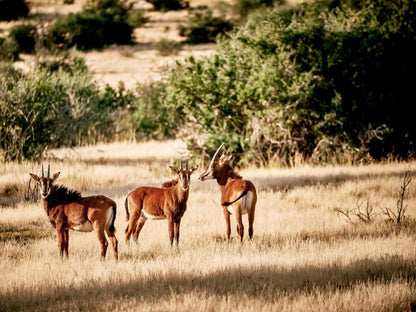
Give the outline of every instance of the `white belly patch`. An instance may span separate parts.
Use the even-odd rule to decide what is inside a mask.
[[[227,207],[228,212],[232,214],[236,211],[234,210],[239,208],[240,210],[241,215],[247,214],[250,211],[253,198],[253,194],[250,190],[247,194],[233,204]]]
[[[85,223],[75,226],[72,227],[73,230],[84,232],[89,232],[93,230],[93,226],[92,226],[91,222],[87,221]]]
[[[148,219],[155,220],[161,220],[165,219],[165,217],[159,216],[155,216],[148,213],[144,210],[142,210],[142,214]]]

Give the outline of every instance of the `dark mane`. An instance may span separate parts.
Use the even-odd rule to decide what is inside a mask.
[[[230,173],[230,177],[233,179],[242,179],[242,176],[241,176],[237,173],[233,171],[231,172]]]
[[[162,184],[162,188],[168,188],[174,186],[178,184],[178,179],[176,179],[169,181],[165,182]]]
[[[237,172],[235,172],[233,168],[227,164],[223,166],[227,166],[228,167],[227,169],[229,170],[229,174],[230,178],[235,179],[242,179],[242,175],[241,177]]]
[[[81,198],[81,194],[79,191],[71,190],[61,185],[59,186],[53,186],[53,201],[55,202],[59,202],[59,204],[65,204],[77,201]]]

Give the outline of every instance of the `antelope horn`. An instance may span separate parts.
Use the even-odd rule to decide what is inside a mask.
[[[50,164],[48,164],[48,170],[47,177],[50,178]]]
[[[44,167],[42,163],[42,166],[41,177],[44,178]]]
[[[183,170],[182,158],[180,161],[180,170]]]
[[[188,170],[188,159],[186,159],[186,170]]]
[[[219,148],[218,148],[211,161],[210,165],[214,162],[217,155],[222,147],[223,147],[224,143],[222,143]]]

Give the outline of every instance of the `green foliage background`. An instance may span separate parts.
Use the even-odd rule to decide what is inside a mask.
[[[194,151],[196,156],[214,152],[221,143],[243,164],[267,165],[271,163],[290,166],[299,162],[318,163],[353,163],[392,157],[403,159],[415,156],[416,129],[413,125],[413,85],[416,80],[416,2],[409,0],[326,0],[293,7],[282,6],[280,1],[260,1],[265,8],[248,16],[244,25],[218,40],[218,48],[213,56],[200,59],[189,58],[173,67],[166,80],[138,86],[133,90],[125,90],[122,84],[118,89],[108,87],[101,89],[96,85],[81,59],[77,57],[41,64],[34,73],[24,74],[13,69],[9,63],[4,63],[0,70],[0,154],[4,160],[40,159],[47,148],[95,143],[99,141],[161,139],[179,136],[187,139],[189,148]],[[82,13],[57,22],[51,33],[52,42],[69,46],[87,49],[110,44],[111,34],[102,30],[116,22],[131,26],[127,20],[131,8],[117,0],[88,1]],[[26,44],[28,52],[32,47],[34,28],[28,24],[15,30],[12,37],[0,39],[0,58],[14,60]],[[115,37],[130,40],[130,32],[128,36]],[[248,7],[257,0],[243,4]]]
[[[215,56],[200,60],[191,58],[180,64],[174,69],[168,84],[166,100],[185,112],[187,127],[199,135],[189,141],[189,147],[198,151],[206,149],[212,152],[222,142],[244,162],[255,162],[261,165],[273,162],[290,165],[298,161],[321,162],[352,162],[365,159],[380,159],[391,155],[405,158],[414,153],[415,129],[412,125],[412,84],[415,79],[415,14],[416,2],[407,0],[390,1],[377,0],[354,4],[353,8],[347,5],[330,7],[327,3],[319,2],[288,9],[275,9],[265,15],[257,15],[229,39],[222,42]],[[206,139],[201,142],[201,135]]]
[[[68,17],[57,20],[50,29],[48,41],[53,45],[62,48],[69,48],[74,46],[81,50],[99,49],[112,44],[132,44],[133,25],[129,19],[129,13],[132,7],[126,1],[120,0],[88,0],[81,13],[71,14]]]
[[[115,136],[114,113],[126,103],[119,101],[116,93],[110,88],[101,91],[92,80],[81,60],[77,64],[73,65],[70,72],[60,69],[53,71],[38,67],[33,74],[25,75],[6,64],[1,68],[0,79],[0,154],[4,160],[40,159],[47,148],[63,146],[71,146],[97,142]]]

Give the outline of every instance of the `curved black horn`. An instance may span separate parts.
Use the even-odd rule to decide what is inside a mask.
[[[218,148],[211,161],[211,164],[214,162],[216,157],[220,150],[224,145],[224,143],[222,143],[219,148]]]
[[[42,163],[42,168],[41,175],[42,179],[44,176],[44,167]]]
[[[50,178],[50,164],[48,164],[48,170],[47,177]]]
[[[186,159],[186,167],[185,165],[186,170],[190,169],[188,167],[188,159]]]
[[[182,158],[181,160],[180,158],[180,170],[183,170]]]

